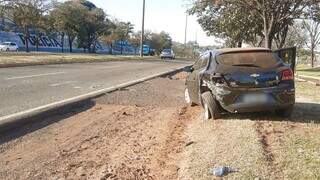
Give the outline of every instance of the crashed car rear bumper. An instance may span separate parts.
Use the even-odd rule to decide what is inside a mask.
[[[216,90],[216,98],[224,109],[232,113],[253,112],[274,110],[287,108],[295,104],[295,92],[294,88],[286,88],[280,87],[260,89],[242,90],[231,90],[228,88],[222,87],[217,89]]]
[[[228,106],[224,106],[224,109],[232,113],[238,113],[253,112],[266,111],[270,111],[279,109],[283,109],[291,107],[295,103],[283,103],[279,102],[273,98],[271,98],[267,100],[268,101],[258,103],[240,102],[242,101],[237,102],[234,104]],[[292,98],[294,99],[294,95]]]

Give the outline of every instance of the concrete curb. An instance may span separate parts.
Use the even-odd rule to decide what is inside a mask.
[[[191,66],[188,66],[184,65],[183,67],[177,68],[167,71],[146,77],[125,83],[114,86],[96,91],[82,95],[71,98],[64,100],[52,103],[42,106],[21,112],[6,116],[0,117],[0,133],[12,129],[18,128],[28,123],[28,121],[23,121],[25,120],[44,113],[73,104],[94,98],[103,95],[103,94],[111,92],[127,87],[144,82],[145,81],[149,80],[166,75],[181,71],[182,70]]]

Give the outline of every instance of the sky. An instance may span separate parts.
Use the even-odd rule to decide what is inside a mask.
[[[186,4],[190,4],[190,0],[146,0],[145,30],[150,30],[154,32],[159,32],[164,31],[169,33],[174,41],[177,41],[183,43],[184,41],[184,33],[186,18]],[[110,16],[118,19],[124,21],[129,21],[135,25],[135,30],[141,30],[142,20],[142,8],[143,0],[89,0],[93,3],[98,7],[104,9],[106,13]],[[197,22],[195,17],[189,15],[188,20],[188,24],[187,41],[195,41],[197,40],[199,44],[204,46],[209,45],[215,45],[215,38],[211,37],[208,37]]]

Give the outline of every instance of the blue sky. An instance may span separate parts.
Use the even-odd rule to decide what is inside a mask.
[[[174,41],[184,42],[184,32],[186,13],[185,14],[186,9],[185,4],[189,4],[190,0],[146,0],[146,11],[145,28],[156,32],[165,31],[170,34]],[[123,21],[128,21],[132,22],[135,26],[135,30],[141,30],[142,4],[143,0],[91,0],[94,4],[100,8],[104,9],[106,13],[112,17],[118,18]],[[200,45],[210,45],[214,44],[214,38],[206,36],[202,29],[196,21],[196,17],[189,17],[188,20],[189,25],[188,26],[187,41],[193,41],[197,39]]]

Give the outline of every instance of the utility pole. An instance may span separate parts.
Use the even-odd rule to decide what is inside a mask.
[[[143,5],[142,20],[142,27],[141,34],[140,49],[140,57],[143,57],[144,54],[143,53],[144,36],[144,29],[145,15],[145,0],[143,0]]]
[[[184,44],[186,48],[187,40],[187,36],[188,22],[188,13],[186,16],[185,29],[185,35]]]

